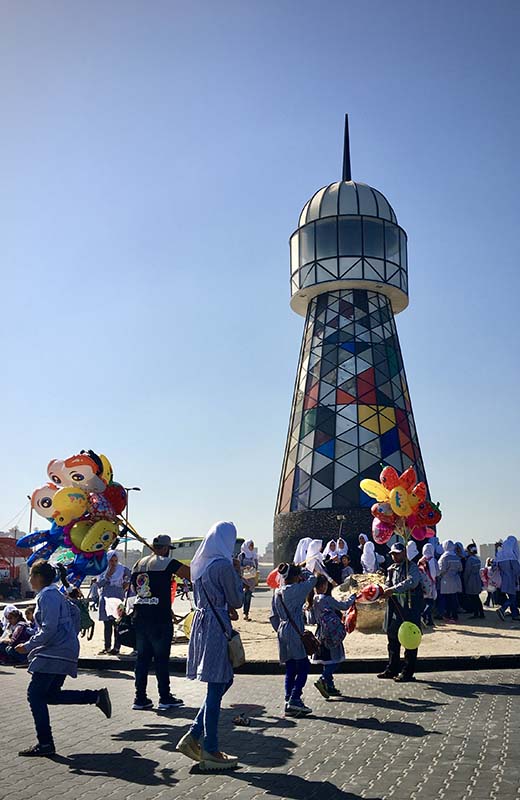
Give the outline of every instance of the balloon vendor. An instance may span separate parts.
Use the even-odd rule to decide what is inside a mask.
[[[384,592],[387,603],[385,614],[384,629],[387,634],[389,661],[384,671],[377,676],[381,679],[393,679],[399,682],[415,681],[414,675],[421,638],[420,620],[423,607],[423,593],[419,568],[415,562],[408,562],[405,543],[397,542],[389,549],[393,564],[388,569]],[[404,664],[401,672],[401,646],[404,646]]]

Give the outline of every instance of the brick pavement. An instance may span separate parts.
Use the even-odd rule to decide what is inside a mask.
[[[222,718],[221,746],[240,756],[242,767],[231,775],[198,774],[196,765],[175,752],[176,741],[186,731],[203,694],[203,686],[173,677],[173,689],[185,699],[185,707],[168,713],[130,711],[134,688],[130,673],[82,674],[77,681],[67,680],[71,688],[109,686],[115,711],[109,722],[93,707],[62,707],[51,710],[59,756],[54,759],[20,760],[15,753],[34,741],[32,722],[25,702],[26,672],[4,668],[0,670],[0,718],[3,724],[0,769],[0,799],[5,800],[99,800],[126,800],[171,797],[220,800],[268,798],[343,800],[385,800],[392,797],[396,800],[520,800],[520,673],[514,670],[423,674],[416,684],[397,684],[362,675],[340,676],[338,683],[348,698],[325,702],[310,683],[305,695],[315,712],[311,718],[294,720],[282,718],[282,677],[239,676],[227,697]],[[240,711],[252,716],[251,728],[235,728],[230,719]]]

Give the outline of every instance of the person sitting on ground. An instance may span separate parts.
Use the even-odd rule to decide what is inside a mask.
[[[477,554],[477,545],[473,543],[467,546],[467,557],[465,562],[464,575],[464,580],[465,592],[471,615],[473,619],[484,619],[485,616],[480,596],[482,589],[482,582],[480,573],[481,569],[481,561]]]
[[[9,621],[9,615],[18,610],[16,606],[11,604],[7,604],[3,609],[2,620],[2,633],[0,636],[0,642],[2,642],[10,639],[13,631],[13,626]]]
[[[173,576],[177,575],[182,579],[190,580],[190,568],[171,557],[172,542],[168,535],[159,535],[154,538],[152,545],[152,554],[137,561],[133,568],[131,581],[136,594],[133,613],[137,654],[135,666],[135,698],[132,706],[134,710],[145,710],[153,707],[153,701],[146,696],[148,677],[152,659],[154,663],[159,695],[159,710],[166,710],[182,705],[183,701],[171,694],[170,687],[169,662],[173,630],[171,599],[171,585]]]
[[[439,566],[434,554],[436,552],[432,543],[426,543],[423,548],[421,557],[418,562],[419,569],[424,576],[423,585],[424,608],[422,614],[422,621],[426,626],[431,627],[434,625],[433,618],[433,608],[437,595],[437,580],[439,573]]]
[[[25,618],[28,624],[29,631],[31,636],[37,632],[37,626],[35,621],[34,616],[36,605],[32,604],[25,608],[25,613],[24,611]]]
[[[339,601],[331,596],[331,584],[321,575],[316,584],[313,605],[316,621],[318,625],[316,635],[320,644],[320,650],[311,657],[311,663],[322,665],[322,676],[313,684],[324,698],[340,697],[341,693],[336,687],[334,681],[334,673],[337,666],[345,660],[345,653],[343,642],[347,631],[341,620],[341,615],[353,605],[356,599],[355,593],[346,601]]]
[[[511,535],[506,538],[498,552],[496,558],[500,574],[501,586],[501,592],[507,597],[498,610],[497,614],[502,621],[505,621],[505,613],[509,607],[511,616],[514,621],[520,619],[517,602],[517,594],[520,578],[520,569],[518,545],[516,537]]]
[[[8,613],[8,623],[11,630],[9,637],[0,643],[0,664],[7,665],[15,665],[27,663],[27,657],[17,652],[15,648],[29,639],[31,635],[28,623],[25,620],[23,614],[20,610],[16,609]]]
[[[311,576],[305,579],[300,566],[283,563],[277,568],[284,584],[273,593],[271,623],[277,634],[280,662],[285,665],[285,716],[309,715],[313,711],[302,701],[302,695],[309,673],[309,660],[301,638],[304,631],[303,605],[310,592],[316,586],[317,576]]]
[[[440,590],[440,609],[445,621],[453,623],[458,620],[458,613],[459,597],[462,592],[462,586],[460,574],[462,571],[462,563],[460,558],[456,555],[454,542],[451,540],[447,540],[442,543],[443,550],[443,554],[439,560]]]
[[[47,757],[55,754],[55,747],[50,724],[48,705],[96,705],[108,719],[111,715],[111,704],[108,690],[104,688],[97,690],[62,690],[67,675],[76,678],[79,653],[79,611],[56,586],[57,572],[51,565],[41,559],[32,563],[29,578],[32,589],[37,592],[35,618],[39,631],[25,643],[17,645],[16,650],[18,654],[28,654],[31,679],[27,694],[36,729],[38,744],[20,752],[19,756],[34,757]]]
[[[350,557],[347,555],[343,555],[341,558],[341,583],[344,583],[348,578],[354,574],[354,570],[350,565]]]
[[[384,628],[387,634],[388,642],[389,663],[384,671],[376,677],[383,679],[393,679],[399,682],[415,681],[414,674],[417,661],[418,649],[404,651],[404,666],[400,673],[400,654],[401,646],[398,636],[399,629],[403,621],[409,621],[420,627],[420,620],[423,607],[423,594],[420,577],[419,567],[413,562],[407,562],[405,545],[401,542],[396,542],[391,546],[390,553],[394,563],[389,567],[385,584],[384,596],[387,600]]]
[[[231,619],[238,619],[237,609],[241,608],[243,603],[243,587],[238,559],[233,559],[237,535],[236,527],[230,522],[219,522],[212,527],[199,547],[191,563],[191,574],[196,608],[190,637],[186,673],[188,680],[198,680],[207,684],[207,694],[188,732],[179,740],[176,750],[199,763],[202,770],[227,770],[237,767],[238,758],[220,750],[218,739],[218,725],[223,697],[232,685],[234,676],[228,650],[229,640],[232,636]]]

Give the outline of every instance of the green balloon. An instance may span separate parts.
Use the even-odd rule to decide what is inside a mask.
[[[420,628],[412,622],[403,622],[398,631],[398,640],[403,647],[408,650],[413,650],[418,648],[422,638],[422,634]]]

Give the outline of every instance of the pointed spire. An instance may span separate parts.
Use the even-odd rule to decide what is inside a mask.
[[[343,170],[342,181],[352,181],[351,173],[350,150],[349,131],[348,114],[345,114],[344,142],[343,159]]]

